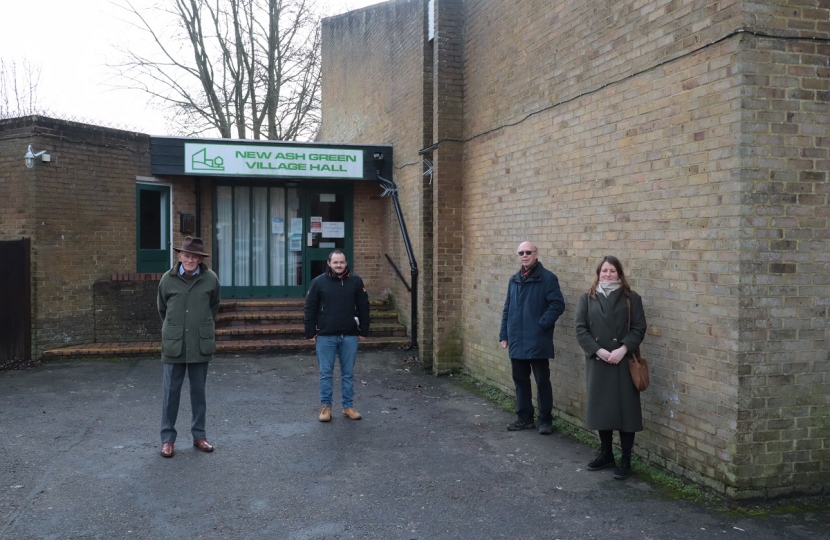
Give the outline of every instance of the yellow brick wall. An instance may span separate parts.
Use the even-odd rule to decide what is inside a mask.
[[[399,197],[420,272],[419,304],[423,304],[429,285],[424,243],[424,213],[429,211],[429,203],[425,199],[428,179],[424,180],[422,158],[417,151],[429,144],[424,131],[424,107],[422,102],[426,73],[424,54],[425,9],[423,3],[398,0],[323,20],[323,67],[321,143],[391,144],[394,148],[394,180],[400,187]],[[380,198],[380,184],[359,182],[355,186],[355,264],[372,296],[388,291],[395,303],[401,321],[410,327],[410,296],[383,255],[387,253],[409,282],[410,267],[391,197]],[[429,346],[421,336],[421,350]],[[428,306],[420,305],[419,312],[424,313]],[[393,77],[389,66],[397,66]],[[368,222],[371,226],[360,230]],[[423,333],[423,323],[418,332]]]
[[[148,176],[150,164],[147,135],[39,117],[29,117],[2,122],[0,132],[16,144],[4,144],[0,175],[10,192],[19,194],[23,185],[25,209],[23,223],[15,219],[8,221],[6,213],[0,214],[0,225],[4,237],[24,234],[32,238],[31,266],[32,282],[32,356],[38,358],[44,349],[94,341],[94,317],[92,284],[115,273],[134,270],[135,266],[135,176]],[[51,163],[36,162],[34,170],[26,170],[22,158],[27,144],[33,144],[36,151],[45,150],[51,155]]]
[[[822,492],[830,488],[830,428],[826,424],[830,387],[826,317],[830,299],[827,188],[830,145],[828,47],[830,8],[824,1],[688,1],[632,0],[595,2],[526,0],[436,0],[436,37],[418,56],[414,32],[426,3],[397,0],[337,18],[324,30],[324,41],[338,44],[324,56],[324,133],[332,140],[382,133],[395,147],[402,196],[419,198],[428,215],[409,210],[409,222],[425,264],[432,264],[425,291],[432,294],[430,310],[423,310],[422,358],[438,372],[458,366],[512,393],[508,358],[496,341],[507,280],[517,267],[515,247],[526,238],[538,244],[542,262],[559,276],[568,307],[555,331],[556,359],[552,361],[555,407],[562,417],[580,425],[584,406],[584,360],[573,333],[573,309],[603,254],[621,257],[632,285],[643,297],[650,328],[643,349],[652,366],[652,387],[642,396],[646,430],[637,439],[636,451],[671,470],[736,498]],[[437,167],[428,192],[410,156],[423,133]],[[333,77],[337,91],[325,92],[332,73],[326,63],[343,73],[369,69],[373,79],[390,81],[382,88]],[[384,55],[381,36],[410,36],[408,54]],[[381,107],[371,110],[357,96],[366,94]],[[430,65],[432,75],[418,79],[416,70]]]

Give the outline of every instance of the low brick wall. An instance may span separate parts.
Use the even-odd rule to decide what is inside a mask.
[[[94,318],[95,343],[118,342],[136,342],[160,340],[161,323],[156,304],[158,285],[161,274],[116,274],[110,280],[96,282],[93,286]]]

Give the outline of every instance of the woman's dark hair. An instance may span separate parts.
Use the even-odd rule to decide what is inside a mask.
[[[596,298],[596,291],[599,281],[600,272],[603,264],[607,262],[614,266],[618,274],[621,285],[626,297],[630,297],[631,290],[624,273],[622,264],[620,260],[614,256],[610,255],[606,255],[599,263],[596,268],[596,275],[588,291],[590,298]]]

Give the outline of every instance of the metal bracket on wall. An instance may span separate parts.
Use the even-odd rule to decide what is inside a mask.
[[[425,158],[423,159],[424,165],[428,166],[427,167],[427,170],[423,173],[423,177],[429,175],[430,179],[429,183],[430,183],[431,186],[433,180],[434,164],[431,160]]]

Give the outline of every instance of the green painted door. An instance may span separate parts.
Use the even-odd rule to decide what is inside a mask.
[[[326,262],[331,251],[337,249],[343,251],[352,270],[353,238],[353,191],[351,187],[334,186],[330,187],[313,187],[306,190],[305,228],[308,232],[305,239],[305,280],[308,284],[315,277],[326,271]]]
[[[170,186],[143,184],[136,184],[136,244],[137,248],[136,265],[136,271],[149,273],[164,272],[171,268],[170,221],[171,212],[170,205]]]

